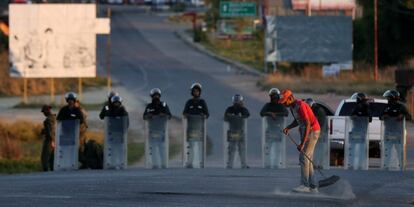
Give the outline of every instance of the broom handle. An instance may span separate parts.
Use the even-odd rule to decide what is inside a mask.
[[[300,152],[313,164],[311,165],[315,165],[311,158],[301,149]],[[297,148],[299,146],[297,142],[288,134],[287,135],[287,136]],[[316,168],[318,172],[322,175],[322,177],[326,178],[325,176],[319,168]]]

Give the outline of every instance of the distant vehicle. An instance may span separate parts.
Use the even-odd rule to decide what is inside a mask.
[[[10,0],[9,3],[32,3],[32,1],[30,0]]]
[[[151,4],[152,10],[159,11],[168,10],[169,8],[170,7],[166,4],[169,3],[165,0],[152,0]]]
[[[128,2],[131,4],[144,4],[147,2],[144,0],[129,0]]]
[[[204,0],[192,0],[191,4],[192,2],[192,6],[193,5],[197,7],[201,7],[205,5],[205,4]]]
[[[329,137],[331,148],[331,165],[343,165],[344,154],[345,134],[345,123],[346,117],[350,116],[352,112],[356,105],[356,99],[346,99],[342,100],[337,109],[334,116],[328,117],[329,129],[328,137]],[[369,145],[369,157],[374,158],[380,158],[380,144],[381,122],[378,117],[382,114],[388,102],[388,101],[384,99],[372,99],[369,103],[370,108],[373,117],[372,121],[369,125],[368,133]]]
[[[110,4],[123,4],[123,0],[107,0],[107,3]]]

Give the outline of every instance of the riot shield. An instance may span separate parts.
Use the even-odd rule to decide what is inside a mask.
[[[128,120],[128,116],[122,116],[110,117],[106,116],[105,119],[105,137],[104,142],[105,140],[104,149],[104,169],[125,169],[127,166],[127,140]]]
[[[223,129],[224,157],[224,166],[227,168],[233,168],[234,161],[237,150],[238,152],[238,157],[240,161],[240,168],[246,168],[247,166],[246,153],[247,155],[247,120],[239,116],[230,116],[224,123]]]
[[[274,119],[271,117],[266,116],[262,118],[262,154],[263,164],[264,168],[286,168],[286,138],[283,132],[284,127],[285,129],[286,124],[285,117],[281,116]]]
[[[405,170],[406,152],[406,132],[405,119],[400,119],[392,117],[384,118],[381,125],[381,165],[382,169],[391,170]]]
[[[146,146],[145,150],[146,162],[146,168],[168,168],[169,154],[169,148],[168,125],[168,116],[157,116],[150,119],[146,120]]]
[[[57,125],[56,136],[56,147],[54,157],[54,171],[70,170],[74,170],[78,169],[78,158],[79,134],[80,122],[77,118],[76,120],[64,120],[58,121]]]
[[[321,126],[320,135],[316,144],[313,157],[314,166],[315,168],[324,169],[329,169],[330,167],[330,142],[328,138],[328,122],[326,121],[324,126]]]
[[[345,161],[345,169],[363,170],[367,170],[369,165],[369,146],[368,133],[369,117],[347,117],[345,127],[345,157],[344,155]]]
[[[187,168],[204,168],[206,155],[206,120],[204,116],[198,115],[189,115],[183,119],[184,134],[183,143],[183,166]]]

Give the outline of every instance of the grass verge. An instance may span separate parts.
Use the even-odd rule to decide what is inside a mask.
[[[41,107],[46,103],[35,103],[37,102],[29,103],[25,103],[21,102],[12,107],[18,109],[39,109],[40,111]],[[101,109],[105,103],[103,102],[101,103],[82,103],[82,107],[86,110],[101,110]],[[51,106],[55,109],[59,109],[65,105],[57,104],[51,104]]]
[[[289,89],[295,92],[304,93],[320,94],[324,94],[331,93],[339,95],[351,95],[356,92],[363,92],[369,95],[377,96],[381,96],[387,90],[394,87],[394,82],[387,80],[379,81],[375,81],[367,79],[351,79],[353,78],[345,79],[308,79],[303,77],[297,76],[275,75],[270,75],[258,81],[257,84],[261,89],[266,90],[275,87],[281,89]]]
[[[263,71],[264,65],[263,61],[264,59],[264,54],[263,43],[256,39],[244,40],[245,41],[215,39],[209,38],[209,40],[201,42],[201,43],[205,48],[218,55],[227,58],[247,65],[259,71]]]
[[[12,160],[7,159],[0,159],[0,174],[11,174],[24,173],[37,172],[41,172],[42,170],[39,160],[33,159]]]
[[[145,143],[137,143],[132,142],[128,143],[128,164],[129,165],[133,165],[143,158],[145,155]]]

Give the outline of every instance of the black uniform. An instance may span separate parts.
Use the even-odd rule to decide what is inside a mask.
[[[49,114],[43,122],[43,126],[42,133],[41,133],[44,137],[44,139],[42,148],[41,157],[42,167],[44,171],[52,170],[53,172],[54,153],[54,149],[52,145],[54,141],[55,137],[55,131],[56,115],[52,114]]]
[[[205,115],[207,119],[209,117],[209,113],[208,108],[206,102],[202,99],[193,99],[195,98],[188,100],[186,103],[183,113],[185,115],[189,114],[190,115]]]
[[[106,101],[102,109],[101,110],[100,115],[99,113],[99,117],[102,121],[103,120],[107,112],[108,111],[109,111],[112,106],[109,102],[108,100],[107,103]]]
[[[124,106],[119,106],[121,107],[110,107],[109,110],[105,111],[105,112],[103,117],[107,117],[106,116],[110,117],[127,116],[128,116],[128,112],[126,110]]]
[[[389,103],[384,110],[381,117],[383,118],[384,116],[395,117],[402,115],[404,116],[406,120],[411,120],[411,116],[408,111],[406,107],[403,103],[399,102],[394,102],[396,103]]]
[[[105,111],[104,116],[103,114],[104,119],[106,117],[117,117],[126,116],[127,118],[127,127],[129,127],[129,120],[128,113],[125,108],[125,107],[121,105],[120,107],[114,107],[114,106],[109,108],[109,110]]]
[[[288,116],[289,112],[288,111],[284,105],[277,103],[269,102],[265,104],[261,110],[260,114],[262,117],[267,115],[265,114],[269,112],[276,113],[282,116]]]
[[[313,112],[316,117],[321,128],[321,130],[326,130],[327,128],[327,116],[326,112],[322,107],[317,104],[313,104],[313,106],[311,108]]]
[[[224,119],[227,121],[230,116],[239,116],[243,118],[247,118],[251,115],[250,114],[247,108],[243,106],[233,106],[235,105],[228,107],[225,112]]]
[[[351,114],[351,116],[365,117],[369,117],[369,122],[372,122],[372,114],[368,103],[357,103],[356,107],[354,109]]]
[[[146,120],[148,117],[148,115],[156,115],[165,114],[169,117],[167,118],[171,118],[171,113],[168,106],[165,102],[158,102],[160,103],[150,102],[146,107],[145,111],[143,115],[143,119]]]
[[[57,120],[61,121],[62,120],[74,120],[79,119],[81,124],[85,122],[83,113],[82,113],[80,108],[75,107],[71,109],[69,106],[65,106],[61,108],[57,116]]]

